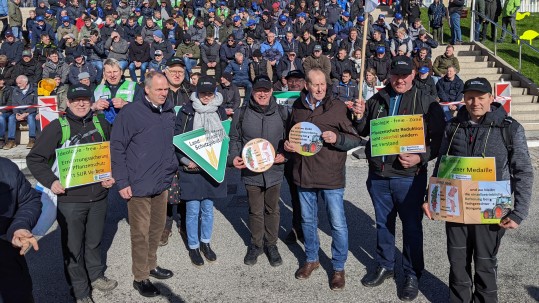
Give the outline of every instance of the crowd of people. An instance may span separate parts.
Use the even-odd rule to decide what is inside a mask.
[[[248,194],[250,242],[243,260],[246,265],[253,266],[264,252],[273,267],[283,264],[278,248],[279,202],[282,181],[288,181],[294,214],[285,243],[304,242],[305,260],[295,274],[296,279],[307,279],[319,267],[318,210],[320,196],[325,202],[332,235],[330,289],[343,290],[349,238],[344,204],[346,151],[356,147],[370,134],[370,121],[384,117],[415,114],[423,116],[426,152],[373,157],[368,143],[366,153],[370,169],[366,185],[376,213],[376,271],[368,272],[361,282],[366,287],[376,287],[395,274],[395,229],[397,214],[403,223],[403,270],[406,278],[398,297],[407,302],[418,297],[419,282],[424,269],[422,214],[432,217],[424,201],[427,184],[427,164],[441,155],[496,157],[497,180],[511,180],[515,196],[514,209],[497,226],[447,223],[450,297],[452,302],[496,301],[496,254],[505,229],[516,228],[528,215],[533,175],[523,127],[494,102],[491,84],[482,77],[463,82],[458,76],[460,66],[452,45],[432,61],[432,48],[439,47],[439,34],[431,38],[421,23],[418,1],[404,1],[392,22],[387,24],[385,15],[365,18],[362,1],[302,0],[294,2],[192,1],[84,1],[38,2],[23,31],[21,22],[13,23],[20,0],[12,0],[4,42],[0,47],[0,88],[2,104],[17,107],[1,109],[0,120],[4,149],[14,148],[17,122],[27,121],[29,130],[27,165],[35,179],[56,195],[65,271],[72,297],[78,302],[92,302],[92,290],[112,291],[118,283],[105,275],[100,246],[105,221],[107,200],[127,201],[131,240],[133,286],[142,296],[151,297],[161,294],[149,278],[169,279],[174,272],[158,266],[158,247],[169,243],[176,211],[180,216],[179,231],[186,239],[190,259],[196,267],[218,259],[212,245],[214,200],[227,197],[227,181],[217,182],[188,155],[173,146],[173,136],[202,128],[217,141],[230,138],[227,165],[240,170]],[[73,188],[64,188],[51,166],[57,148],[110,140],[112,179]],[[12,203],[0,216],[0,235],[24,253],[30,245],[39,246],[30,232],[39,214],[40,198],[14,168],[6,164],[0,178],[20,185],[10,187]],[[19,262],[24,268],[4,267],[22,283],[0,283],[0,296],[7,302],[31,302],[31,280],[23,256],[2,240],[0,265]],[[37,104],[37,83],[44,78],[55,79],[58,108],[65,113],[39,132],[39,118],[35,108],[23,106]],[[311,122],[321,129],[320,151],[312,157],[301,156],[287,138],[290,128],[300,122]],[[248,141],[262,137],[272,144],[276,154],[272,168],[263,172],[250,171],[240,154]],[[297,91],[300,95],[290,108],[278,103],[272,93],[278,91]],[[233,120],[228,135],[221,122]],[[471,259],[475,262],[475,278],[471,274]],[[502,135],[510,128],[510,142]],[[246,89],[242,100],[239,87]],[[130,80],[123,76],[128,68]],[[193,71],[200,64],[201,73]]]

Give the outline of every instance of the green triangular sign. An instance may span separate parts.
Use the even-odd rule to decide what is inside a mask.
[[[213,179],[219,183],[223,182],[225,175],[229,144],[230,140],[227,136],[224,140],[216,142],[212,142],[212,137],[206,137],[206,133],[203,128],[195,130],[178,135],[173,137],[173,144],[177,147],[184,153],[202,169],[210,175]],[[227,134],[228,134],[230,130],[231,120],[221,122]]]

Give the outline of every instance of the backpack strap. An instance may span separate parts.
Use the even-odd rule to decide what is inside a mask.
[[[243,138],[242,125],[245,115],[245,114],[247,107],[247,103],[239,108],[240,111],[237,125],[236,126],[237,131],[243,146]]]
[[[92,119],[93,121],[93,123],[96,129],[101,136],[104,141],[107,141],[107,139],[102,128],[101,124],[97,115],[94,115]]]
[[[58,119],[60,123],[62,135],[62,138],[60,142],[60,146],[62,146],[70,137],[70,126],[68,121],[67,120],[64,116],[60,116]]]
[[[516,129],[517,124],[512,122],[515,121],[510,117],[506,117],[503,122],[503,126],[501,129],[502,138],[507,149],[508,153],[508,159],[512,158],[513,152],[513,132],[517,130]]]

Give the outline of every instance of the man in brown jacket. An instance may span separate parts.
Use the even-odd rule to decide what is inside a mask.
[[[348,110],[345,104],[330,97],[326,97],[327,83],[325,72],[318,68],[313,68],[307,75],[307,95],[303,94],[294,102],[290,121],[292,126],[300,122],[309,122],[315,124],[322,132],[321,138],[323,144],[319,152],[311,156],[303,156],[296,152],[293,145],[289,141],[285,141],[285,150],[293,152],[293,178],[298,190],[301,207],[302,225],[305,243],[306,263],[296,272],[295,277],[300,280],[309,278],[312,272],[320,266],[318,254],[319,242],[317,231],[318,195],[322,195],[326,202],[326,206],[332,232],[332,262],[334,271],[331,281],[331,290],[340,290],[344,288],[345,284],[344,266],[347,258],[348,246],[348,231],[344,209],[343,197],[345,184],[345,173],[346,151],[359,145],[360,138],[354,128],[348,114]]]
[[[305,74],[308,74],[311,69],[318,68],[325,74],[327,83],[330,83],[331,63],[328,57],[322,55],[322,48],[320,45],[316,45],[311,56],[306,57],[303,63]]]

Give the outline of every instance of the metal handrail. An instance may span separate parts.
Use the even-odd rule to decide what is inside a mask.
[[[497,38],[498,28],[505,32],[510,34],[513,39],[519,42],[519,57],[518,72],[521,73],[522,67],[522,45],[525,45],[535,52],[539,55],[539,49],[534,47],[525,40],[521,40],[519,36],[509,32],[506,28],[505,31],[502,26],[499,25],[494,21],[489,18],[485,15],[475,10],[472,10],[472,15],[473,17],[471,21],[470,32],[470,43],[476,40],[475,33],[475,20],[476,14],[482,18],[495,26],[494,41],[494,55],[497,56]]]

